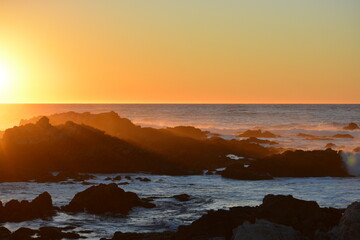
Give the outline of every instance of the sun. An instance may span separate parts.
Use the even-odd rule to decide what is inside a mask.
[[[0,89],[3,90],[9,86],[11,79],[11,73],[10,69],[5,66],[0,64]]]

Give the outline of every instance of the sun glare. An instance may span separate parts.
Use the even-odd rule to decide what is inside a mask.
[[[0,64],[0,89],[3,90],[8,86],[11,80],[11,74],[10,69],[5,66]]]

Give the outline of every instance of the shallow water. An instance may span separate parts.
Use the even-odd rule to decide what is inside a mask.
[[[136,208],[126,217],[122,216],[105,215],[99,216],[82,213],[69,215],[64,213],[59,213],[50,221],[37,220],[19,223],[7,223],[2,225],[14,231],[21,226],[36,228],[43,226],[77,226],[76,231],[85,230],[93,230],[91,234],[82,234],[90,239],[98,239],[102,237],[111,237],[115,231],[132,232],[175,230],[180,225],[189,224],[211,209],[221,209],[236,206],[255,206],[260,204],[265,194],[290,194],[300,199],[317,201],[320,206],[328,206],[340,208],[344,208],[352,202],[360,200],[360,178],[281,178],[273,180],[259,181],[244,181],[225,179],[217,175],[191,176],[170,176],[158,175],[135,174],[131,176],[149,177],[152,182],[143,182],[136,180],[129,181],[129,185],[119,186],[127,191],[133,191],[141,197],[158,197],[154,201],[157,207],[152,209]],[[89,187],[80,183],[72,184],[46,183],[0,183],[1,199],[3,203],[11,199],[26,200],[31,200],[43,191],[48,191],[52,196],[54,205],[59,206],[67,204],[76,193]],[[187,202],[178,202],[170,196],[183,193],[191,195],[191,200]],[[94,183],[109,183],[112,181],[103,181],[107,177],[116,175],[98,174],[97,179],[90,181]]]

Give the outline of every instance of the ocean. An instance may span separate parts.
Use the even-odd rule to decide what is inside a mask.
[[[122,117],[128,118],[138,125],[160,128],[169,126],[188,125],[193,126],[216,133],[227,139],[236,138],[237,133],[250,129],[262,129],[281,135],[281,137],[274,139],[279,147],[305,149],[325,149],[325,145],[331,142],[337,145],[336,149],[343,149],[343,160],[356,159],[347,167],[356,173],[360,162],[359,153],[354,153],[354,149],[360,146],[360,130],[350,131],[341,129],[352,121],[360,126],[360,105],[308,105],[278,104],[60,104],[20,105],[0,105],[0,129],[5,129],[18,124],[20,119],[26,119],[35,116],[71,111],[96,113],[114,111]],[[157,207],[152,209],[136,208],[127,216],[76,214],[58,213],[52,221],[38,220],[19,223],[6,223],[2,225],[14,231],[21,226],[36,228],[42,226],[76,226],[76,231],[87,230],[95,231],[84,235],[90,239],[98,239],[102,237],[111,237],[115,231],[132,232],[144,232],[174,230],[180,225],[189,224],[211,209],[226,209],[233,206],[252,206],[259,205],[266,194],[290,194],[300,199],[317,201],[322,206],[344,208],[353,201],[360,201],[360,178],[277,178],[273,180],[255,181],[245,181],[225,179],[218,175],[176,176],[133,174],[131,176],[151,178],[151,183],[132,180],[130,184],[120,186],[127,191],[133,191],[141,197],[152,197]],[[76,193],[89,187],[79,183],[71,184],[22,182],[24,183],[0,183],[0,200],[4,203],[11,199],[30,200],[42,192],[47,191],[51,194],[55,205],[60,206],[67,204]],[[330,138],[333,140],[310,140],[296,135],[302,133]],[[183,193],[191,195],[190,201],[181,203],[170,197]],[[111,175],[97,174],[92,183],[111,183],[103,179]],[[331,137],[336,134],[351,134],[354,138],[344,139]]]

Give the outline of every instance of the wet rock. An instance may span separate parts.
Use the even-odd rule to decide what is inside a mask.
[[[269,180],[274,178],[271,175],[267,173],[254,171],[244,167],[244,165],[240,163],[241,164],[233,164],[229,166],[223,171],[220,172],[221,176],[227,178],[241,180]]]
[[[336,227],[331,231],[332,240],[356,240],[360,239],[360,202],[355,202],[348,206],[340,220],[339,225]]]
[[[187,194],[178,194],[180,195],[175,195],[171,197],[174,198],[179,201],[183,202],[188,201],[190,200],[190,196]]]
[[[263,131],[261,130],[248,130],[238,135],[237,137],[250,137],[259,138],[257,137],[264,138],[277,138],[281,136],[277,135],[276,135],[268,131],[261,132]]]
[[[77,193],[68,205],[61,208],[66,211],[75,212],[82,212],[86,211],[90,213],[97,214],[102,214],[107,212],[116,213],[126,214],[134,207],[143,207],[148,208],[155,207],[155,205],[144,201],[139,198],[136,193],[130,192],[126,192],[122,189],[118,187],[115,183],[107,184],[101,184],[97,186],[93,186],[87,189],[82,192]]]
[[[6,203],[5,206],[0,205],[0,222],[18,222],[40,218],[46,218],[55,215],[55,209],[52,203],[52,199],[48,192],[44,192],[30,202],[25,200],[20,202],[16,200],[12,200]]]
[[[125,177],[127,180],[131,180],[132,179],[131,176],[127,176],[129,175],[125,176]]]
[[[115,177],[114,176],[113,181],[119,181],[123,178],[119,175]]]
[[[336,138],[347,138],[351,139],[354,138],[352,135],[348,134],[336,134],[331,137]]]
[[[306,240],[300,233],[296,231],[291,227],[278,224],[274,223],[264,220],[255,220],[257,221],[253,224],[246,221],[242,225],[238,227],[233,230],[233,235],[232,240],[255,240],[253,239],[260,240]]]
[[[351,130],[360,129],[360,127],[355,123],[350,123],[342,129],[347,130]]]

